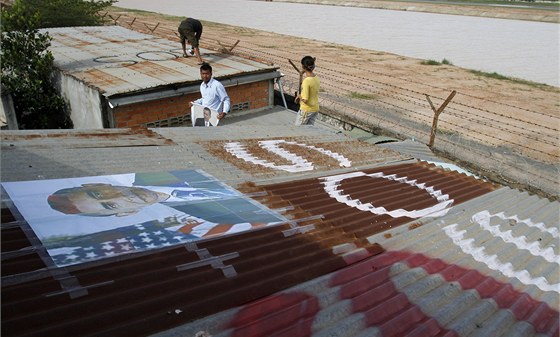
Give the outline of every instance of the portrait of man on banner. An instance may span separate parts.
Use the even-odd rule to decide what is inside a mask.
[[[200,170],[183,170],[167,172],[135,173],[61,179],[1,183],[17,209],[46,249],[56,266],[73,265],[123,254],[159,248],[231,234],[285,222],[285,218]]]
[[[193,104],[191,108],[191,119],[193,127],[198,126],[210,127],[211,126],[217,126],[219,122],[218,115],[217,111],[201,105],[197,104]]]

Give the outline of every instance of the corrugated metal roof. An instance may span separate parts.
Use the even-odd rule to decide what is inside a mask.
[[[75,176],[87,176],[116,173],[162,171],[193,168],[205,170],[221,180],[233,185],[256,179],[271,179],[284,180],[302,176],[323,174],[327,171],[337,170],[346,171],[362,166],[374,165],[389,162],[398,162],[411,159],[394,151],[378,148],[372,144],[362,143],[347,137],[333,130],[308,127],[294,128],[293,124],[295,117],[295,113],[277,107],[257,112],[233,113],[220,123],[220,127],[211,129],[186,127],[151,129],[167,141],[159,140],[163,146],[136,146],[124,137],[109,139],[95,136],[104,133],[130,133],[124,130],[78,131],[29,131],[18,133],[24,136],[29,133],[36,134],[39,141],[27,140],[22,143],[2,142],[2,180],[9,181],[61,178]],[[223,150],[216,154],[216,144],[223,144],[235,141],[244,144],[258,146],[256,140],[268,140],[281,141],[297,139],[299,144],[316,147],[315,150],[292,145],[299,155],[315,164],[313,168],[299,172],[292,172],[256,165],[251,165],[241,158],[235,157]],[[323,148],[349,158],[351,162],[349,167],[340,166],[338,161],[327,155],[323,155],[319,150]],[[266,158],[280,165],[287,159],[269,153]],[[52,144],[42,147],[51,138],[56,140],[60,145]],[[154,142],[153,137],[145,137],[144,142]],[[64,140],[55,138],[59,134],[65,134]],[[84,156],[84,147],[91,147]],[[23,155],[20,147],[26,147]],[[65,150],[60,152],[60,146],[64,146]],[[175,146],[167,146],[169,141]],[[110,145],[103,141],[110,140]],[[261,154],[265,151],[259,147]],[[134,137],[137,145],[139,140]]]
[[[474,174],[445,159],[437,157],[426,144],[421,143],[412,139],[407,139],[403,141],[382,143],[377,146],[393,150],[405,155],[408,155],[414,158],[418,159],[445,169],[452,170],[469,175],[474,175]]]
[[[386,143],[378,144],[380,148],[388,148],[399,152],[405,154],[409,155],[420,160],[429,161],[440,161],[441,159],[435,155],[427,145],[419,142],[412,139],[405,139],[407,140],[396,142],[390,142]]]
[[[214,336],[400,336],[509,336],[558,335],[558,288],[558,204],[423,162],[415,162],[393,151],[351,139],[338,132],[317,127],[292,127],[294,113],[274,108],[257,117],[250,113],[228,117],[220,127],[154,129],[161,137],[161,146],[143,146],[154,141],[153,135],[134,134],[132,140],[118,136],[109,146],[97,136],[88,137],[85,131],[35,131],[39,135],[63,134],[64,151],[55,143],[45,143],[44,147],[34,139],[20,140],[7,148],[2,141],[2,181],[61,178],[129,172],[143,172],[200,168],[282,214],[294,222],[228,236],[83,266],[48,269],[39,256],[45,252],[25,235],[29,228],[19,216],[2,209],[2,334],[8,336],[83,335],[138,336],[165,332],[165,336],[194,336],[205,331]],[[232,142],[243,144],[249,154],[276,165],[272,168],[219,149]],[[312,163],[312,169],[293,172],[278,167],[307,167],[295,158],[264,150],[276,147]],[[237,276],[228,278],[226,268],[233,268]],[[556,286],[553,291],[539,289],[539,285]],[[350,160],[351,166],[341,166],[342,157]],[[180,271],[186,263],[197,268]],[[533,278],[535,285],[522,283]],[[11,204],[3,194],[4,205]]]
[[[225,337],[290,336],[482,336],[559,336],[559,269],[558,264],[559,204],[509,188],[501,188],[452,208],[447,215],[436,219],[421,219],[368,238],[369,242],[379,242],[387,250],[383,253],[363,260],[340,270],[245,305],[210,316],[155,336],[159,337],[204,335]]]
[[[478,271],[503,283],[508,283],[516,290],[530,295],[533,299],[542,301],[554,308],[559,308],[560,275],[559,271],[560,203],[554,202],[523,192],[503,188],[466,203],[461,208],[452,210],[448,215],[436,221],[423,220],[413,236],[415,240],[406,242],[399,238],[397,233],[388,241],[376,240],[371,241],[382,242],[387,249],[411,251],[428,255],[435,255],[445,257],[446,261],[460,261],[461,266]]]
[[[278,198],[280,185],[264,188],[273,192],[264,198],[272,208],[291,206],[296,208],[286,213],[291,218],[300,220],[297,227],[285,225],[167,250],[122,261],[95,266],[82,270],[61,269],[46,271],[37,254],[41,249],[21,239],[25,225],[5,229],[6,236],[20,238],[2,246],[6,258],[3,262],[3,305],[11,310],[3,310],[3,328],[7,335],[58,335],[72,329],[84,335],[97,334],[126,335],[156,332],[186,321],[250,301],[335,270],[357,261],[381,252],[381,246],[367,242],[366,237],[383,229],[407,222],[406,214],[390,224],[386,215],[373,220],[361,218],[350,206],[342,206],[347,210],[336,210],[338,202],[327,195],[323,199],[309,196],[311,205],[317,200],[333,211],[329,213],[315,207],[303,205],[286,196]],[[442,180],[441,171],[414,164],[382,168],[389,174],[404,172],[424,182],[441,179],[441,186],[455,186],[456,190],[448,189],[457,204],[470,196],[492,189],[491,185],[453,173],[447,173]],[[235,269],[237,276],[229,279],[220,269],[209,268],[209,263],[198,253],[202,248]],[[428,209],[436,200],[429,196],[411,195],[409,200]],[[177,271],[180,265],[200,262],[207,266],[183,272]],[[306,182],[286,183],[308,192]],[[390,189],[392,178],[381,182],[382,189]],[[464,188],[458,188],[455,180],[464,180]],[[241,189],[252,191],[255,187],[249,186]],[[85,296],[74,298],[78,293]],[[24,282],[28,278],[33,281]]]
[[[412,220],[427,217],[440,217],[448,212],[450,207],[493,190],[496,187],[489,183],[473,179],[455,172],[448,172],[424,163],[409,163],[391,166],[385,166],[306,180],[292,181],[280,184],[254,187],[267,191],[268,195],[263,198],[264,205],[271,199],[275,202],[281,200],[312,215],[321,215],[324,220],[331,222],[341,229],[346,228],[357,236],[363,238],[399,226]]]
[[[81,131],[75,130],[50,130],[47,132],[37,130],[3,131],[1,136],[2,142],[2,150],[8,150],[13,147],[68,148],[97,147],[95,148],[116,147],[155,146],[161,146],[173,144],[173,142],[150,130],[143,128],[135,128],[133,129],[110,129]]]
[[[72,27],[43,29],[53,38],[50,50],[54,57],[56,67],[82,81],[87,85],[97,88],[107,96],[130,93],[172,84],[192,84],[200,81],[199,66],[195,57],[183,58],[180,41],[172,41],[140,33],[118,26],[98,26],[94,27]],[[274,71],[277,67],[260,63],[229,54],[222,54],[211,50],[201,49],[202,57],[213,65],[213,74],[216,78],[231,77],[248,74]]]

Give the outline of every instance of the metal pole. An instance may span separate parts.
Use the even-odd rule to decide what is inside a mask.
[[[281,95],[284,106],[286,110],[288,109],[284,94],[281,79],[284,75],[282,73],[281,76],[277,78],[276,82],[277,82]]]

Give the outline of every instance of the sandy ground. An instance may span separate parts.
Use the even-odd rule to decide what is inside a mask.
[[[302,56],[313,50],[317,59],[317,73],[321,80],[321,110],[346,122],[371,132],[395,136],[402,139],[412,138],[428,144],[434,113],[429,101],[438,109],[452,92],[456,94],[440,116],[434,149],[442,154],[474,168],[481,174],[496,181],[529,189],[549,197],[557,198],[560,149],[560,88],[512,79],[497,79],[478,75],[468,70],[450,65],[427,65],[420,60],[378,51],[367,50],[204,21],[204,32],[201,43],[202,48],[219,50],[239,42],[232,53],[277,65],[284,74],[283,88],[286,93],[294,92],[298,82],[298,74],[288,61],[298,64]],[[127,12],[117,8],[110,12],[116,23],[125,27],[148,33],[148,28],[158,26],[152,34],[178,41],[176,29],[181,19],[143,12]],[[551,22],[558,22],[558,11],[533,10],[513,8],[489,8],[471,6],[467,12],[471,15],[489,16]],[[350,3],[399,10],[415,10],[450,13],[465,10],[464,6],[440,5],[361,0]],[[298,2],[340,3],[340,0],[303,0]]]

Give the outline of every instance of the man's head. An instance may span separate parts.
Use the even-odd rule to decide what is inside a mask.
[[[201,79],[202,79],[204,83],[208,83],[212,77],[212,69],[211,65],[205,62],[201,65],[200,70]]]
[[[66,214],[74,214],[88,216],[112,216],[110,215],[122,216],[131,215],[136,213],[145,207],[167,199],[169,195],[159,192],[152,191],[144,188],[137,187],[115,186],[108,184],[84,184],[80,187],[76,187],[59,190],[49,196],[47,200],[51,208]]]
[[[209,121],[211,116],[211,111],[208,107],[204,107],[203,109],[204,119],[205,121]]]

